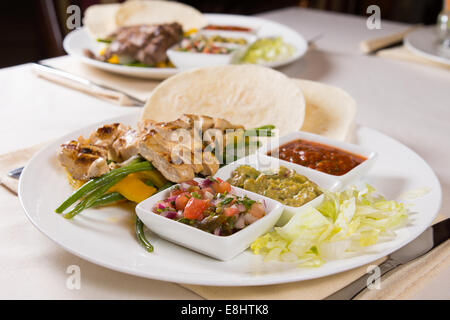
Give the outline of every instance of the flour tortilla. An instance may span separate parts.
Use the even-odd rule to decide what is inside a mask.
[[[338,140],[352,142],[355,124],[355,120],[357,108],[355,100],[346,92],[340,88],[312,81],[296,79],[291,80],[301,87],[306,103],[306,109],[305,118],[301,130],[321,135]]]
[[[115,24],[118,26],[129,26],[145,24],[157,24],[177,22],[181,24],[185,32],[191,29],[199,29],[207,25],[207,22],[201,12],[190,6],[180,3],[168,1],[159,1],[155,0],[139,1],[128,1],[122,4],[115,15]]]
[[[253,65],[230,65],[224,66],[201,68],[180,73],[160,83],[152,92],[141,114],[141,119],[152,119],[158,121],[170,121],[179,118],[182,114],[187,113],[223,118],[234,124],[239,124],[248,129],[270,124],[275,125],[281,135],[294,131],[299,130],[303,123],[305,115],[305,100],[301,89],[299,85],[281,73],[269,68]]]
[[[120,7],[120,4],[99,4],[90,6],[86,9],[83,20],[83,24],[86,28],[93,38],[105,38],[107,37],[116,30],[117,26],[115,22],[115,17],[116,13]]]

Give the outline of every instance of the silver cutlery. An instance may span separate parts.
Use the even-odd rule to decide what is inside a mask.
[[[380,277],[399,266],[407,263],[422,256],[450,238],[450,218],[447,219],[429,227],[418,237],[414,240],[400,249],[389,255],[387,260],[378,266],[380,270]],[[325,298],[325,300],[350,300],[367,288],[369,278],[374,276],[371,274],[365,274],[365,275],[356,280],[333,294]]]
[[[135,106],[143,106],[146,102],[133,96],[123,91],[101,84],[92,81],[75,75],[63,70],[38,62],[33,64],[33,68],[39,71],[59,77],[90,88],[104,89],[110,91],[119,93],[123,95],[129,99],[133,102]]]
[[[24,168],[25,167],[18,167],[20,168],[16,168],[8,172],[8,176],[13,177],[11,178],[19,179],[20,176]]]

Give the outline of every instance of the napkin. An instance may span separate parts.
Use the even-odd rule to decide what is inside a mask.
[[[427,65],[449,70],[450,66],[446,64],[433,61],[418,55],[408,49],[403,45],[391,48],[386,48],[388,47],[402,41],[407,34],[422,26],[420,25],[415,25],[404,30],[382,37],[367,40],[360,42],[360,51],[365,54],[368,54],[376,52],[376,55],[383,58],[387,58],[406,61]]]
[[[412,52],[404,46],[397,47],[381,50],[377,52],[377,56],[384,58],[388,58],[412,62],[421,64],[435,67],[443,69],[450,70],[450,65],[427,59]]]
[[[180,285],[196,293],[206,299],[267,299],[271,300],[280,299],[322,299],[347,285],[364,274],[369,266],[383,262],[385,257],[370,264],[344,272],[326,277],[310,280],[277,285],[241,287],[226,287],[204,286],[182,284]],[[412,296],[450,264],[450,241],[448,241],[424,256],[396,269],[389,274],[384,276],[379,290],[364,290],[356,299],[407,299]],[[30,159],[33,154],[41,148],[43,144],[1,155],[0,156],[0,181],[2,185],[17,194],[17,181],[7,176],[8,171],[23,165]],[[441,214],[436,221],[445,219]]]

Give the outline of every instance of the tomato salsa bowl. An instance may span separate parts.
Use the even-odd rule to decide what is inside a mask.
[[[140,220],[145,224],[148,229],[157,234],[162,238],[219,260],[226,261],[231,259],[248,248],[251,243],[257,238],[271,229],[279,219],[283,210],[283,205],[276,201],[258,194],[240,189],[241,188],[231,187],[230,195],[236,196],[242,198],[249,199],[254,203],[264,203],[265,215],[247,226],[229,235],[220,235],[205,231],[167,216],[155,213],[155,207],[166,200],[171,198],[171,193],[178,188],[182,188],[182,184],[178,184],[164,191],[160,192],[138,204],[136,207],[136,213]],[[195,178],[193,181],[201,185],[206,179]]]
[[[259,149],[258,153],[276,158],[278,158],[280,162],[293,164],[295,166],[300,166],[307,169],[316,172],[317,174],[335,178],[342,182],[343,187],[363,176],[368,172],[373,165],[377,157],[376,153],[354,144],[333,140],[328,138],[310,133],[298,131],[279,138],[278,142],[273,142],[269,145],[264,146]]]

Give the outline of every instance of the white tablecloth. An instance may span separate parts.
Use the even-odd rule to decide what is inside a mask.
[[[383,30],[368,30],[365,18],[294,8],[290,8],[267,13],[260,16],[283,23],[297,30],[309,39],[319,34],[324,35],[316,44],[318,49],[310,52],[301,60],[279,70],[290,76],[319,81],[341,87],[350,93],[359,104],[357,122],[385,133],[407,145],[423,157],[435,171],[440,180],[443,190],[442,214],[450,217],[450,72],[431,67],[361,55],[358,50],[359,41],[401,30],[405,25],[382,21]],[[191,299],[200,297],[174,284],[139,278],[97,267],[66,252],[37,231],[30,223],[23,223],[24,219],[11,209],[17,199],[7,191],[0,187],[0,210],[2,214],[0,240],[0,298],[128,298]],[[0,153],[30,146],[62,135],[86,125],[108,118],[127,113],[134,109],[111,105],[106,102],[37,78],[31,74],[29,64],[0,70],[0,93],[2,100],[0,107]],[[422,288],[415,298],[426,298],[450,299],[450,268]],[[82,274],[82,290],[68,290],[66,286],[68,262],[90,270],[88,274]],[[33,248],[44,245],[50,248],[44,259],[35,255]],[[11,250],[16,250],[14,259],[4,259],[11,256]]]

